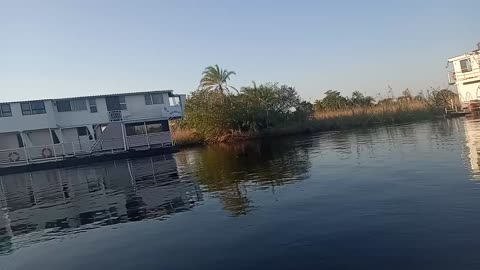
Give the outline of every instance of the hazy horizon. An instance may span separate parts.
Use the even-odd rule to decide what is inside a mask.
[[[394,4],[377,1],[362,3],[351,1],[320,3],[316,1],[283,2],[273,1],[252,1],[230,2],[192,0],[180,2],[154,1],[129,2],[115,1],[84,1],[80,2],[52,1],[0,2],[0,101],[36,99],[168,89],[187,94],[197,88],[203,70],[206,66],[217,64],[226,69],[237,72],[230,83],[238,88],[256,83],[277,82],[295,87],[303,98],[310,101],[323,97],[323,93],[331,88],[347,95],[356,90],[373,96],[386,95],[390,85],[396,95],[408,87],[413,93],[433,87],[448,87],[446,64],[448,58],[473,50],[480,39],[477,33],[476,12],[480,6],[479,1],[465,1],[460,4],[450,1],[404,1]]]

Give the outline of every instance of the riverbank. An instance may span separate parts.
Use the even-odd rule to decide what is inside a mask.
[[[282,127],[272,127],[259,131],[250,131],[246,132],[238,131],[227,131],[214,137],[207,138],[193,129],[183,127],[174,129],[172,133],[173,138],[177,146],[183,147],[195,145],[215,143],[231,143],[237,141],[269,137],[287,136],[291,135],[315,132],[361,128],[383,125],[387,125],[405,123],[433,119],[442,115],[442,111],[434,108],[425,102],[415,101],[395,102],[382,104],[370,107],[360,107],[334,111],[318,112],[314,113],[309,119],[297,122],[293,121],[286,122]]]

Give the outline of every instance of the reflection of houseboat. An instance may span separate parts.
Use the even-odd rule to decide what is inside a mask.
[[[76,228],[85,229],[87,225],[94,227],[139,220],[156,218],[190,209],[196,201],[202,200],[201,191],[197,184],[189,178],[183,178],[178,175],[176,161],[169,155],[127,161],[123,160],[79,168],[59,169],[25,173],[0,177],[0,254],[5,241],[14,245],[20,245],[24,242],[39,241],[45,236],[44,229],[72,230]]]
[[[474,177],[476,178],[480,178],[480,166],[479,162],[480,162],[479,156],[480,152],[480,119],[472,119],[463,121],[464,125],[466,140],[466,150],[467,150],[466,154],[470,162],[470,166]]]
[[[448,59],[448,63],[452,63],[453,71],[449,72],[449,83],[456,86],[462,108],[462,111],[480,111],[480,42],[477,49],[459,56]]]
[[[170,134],[168,120],[183,117],[185,95],[175,95],[172,90],[110,95],[93,96],[64,99],[54,99],[4,103],[0,103],[0,168],[66,160],[73,157],[81,157],[109,155],[117,153],[125,153],[131,150],[145,150],[153,148],[160,148],[171,147],[173,143]]]

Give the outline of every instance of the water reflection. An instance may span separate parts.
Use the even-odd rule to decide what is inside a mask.
[[[480,119],[467,119],[463,122],[463,126],[465,133],[466,144],[465,155],[470,162],[469,166],[470,165],[474,179],[476,180],[480,180],[480,161],[479,157],[480,153]]]
[[[185,151],[177,154],[177,162],[190,169],[195,178],[206,190],[218,196],[223,205],[224,209],[228,210],[234,216],[247,214],[253,207],[253,203],[248,195],[251,185],[256,189],[271,189],[274,193],[275,187],[306,178],[310,167],[309,152],[319,140],[295,138],[277,139],[271,141],[254,141],[227,145],[223,144],[210,146],[191,151]]]
[[[197,184],[186,176],[179,177],[175,159],[171,156],[161,156],[150,158],[110,162],[78,168],[60,169],[12,175],[0,177],[0,254],[9,252],[22,246],[58,237],[63,234],[69,234],[87,229],[145,219],[163,218],[167,215],[188,210],[194,206],[196,202],[202,200],[202,194]]]
[[[478,184],[469,180],[479,167],[480,124],[459,119],[437,121],[346,131],[250,142],[232,145],[218,145],[184,150],[168,158],[123,161],[73,169],[48,171],[3,178],[0,201],[3,208],[0,234],[3,253],[11,253],[0,257],[0,269],[120,269],[254,269],[279,268],[298,269],[415,269],[477,269],[479,241],[480,213],[476,207],[480,202]],[[167,217],[171,213],[193,209],[166,222],[132,222],[143,219]],[[31,243],[53,239],[57,240],[11,252]],[[131,222],[127,225],[111,225],[119,222]],[[203,200],[201,207],[194,207],[199,200]],[[47,260],[53,253],[55,260]]]

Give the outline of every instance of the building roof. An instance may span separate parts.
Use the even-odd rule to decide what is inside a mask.
[[[476,50],[475,50],[471,52],[467,53],[448,59],[448,62],[451,62],[464,59],[467,58],[468,58],[474,54],[478,54],[480,53],[480,49]]]
[[[173,90],[153,90],[149,91],[144,91],[130,92],[118,93],[106,94],[96,95],[82,96],[66,97],[60,98],[56,98],[36,99],[32,100],[10,101],[0,101],[0,104],[28,102],[35,101],[47,101],[51,100],[52,101],[61,100],[80,99],[97,98],[113,96],[119,96],[124,95],[122,96],[135,95],[142,95],[152,93],[173,93]]]

